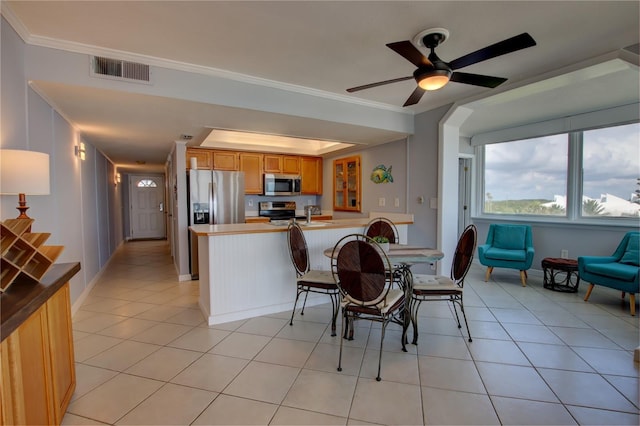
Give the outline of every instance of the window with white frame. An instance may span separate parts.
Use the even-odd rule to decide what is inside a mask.
[[[640,213],[640,123],[623,125],[499,143],[483,145],[483,172],[481,213],[489,215],[532,215],[573,219],[628,218],[638,218]]]
[[[582,132],[583,159],[582,164],[582,206],[581,215],[587,217],[601,216],[618,217],[638,217],[640,210],[640,142],[640,123],[635,123],[626,125],[592,130]]]
[[[486,145],[484,155],[484,213],[493,214],[565,215],[565,209],[559,205],[566,198],[568,155],[568,145],[567,134]]]

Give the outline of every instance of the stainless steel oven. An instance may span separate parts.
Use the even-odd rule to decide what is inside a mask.
[[[293,218],[300,219],[305,219],[305,216],[296,216],[296,205],[295,201],[268,201],[259,203],[259,216],[264,217],[268,217],[272,221],[279,221],[288,220]]]
[[[282,195],[291,196],[300,195],[301,187],[301,177],[298,175],[272,174],[264,174],[264,195],[269,196],[277,196]]]

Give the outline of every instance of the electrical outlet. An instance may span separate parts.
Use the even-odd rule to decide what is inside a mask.
[[[567,259],[569,257],[568,252],[568,250],[566,249],[562,249],[561,251],[561,255],[560,257],[564,259]]]
[[[434,263],[430,263],[430,269],[432,270],[436,270],[436,264]]]
[[[251,199],[248,200],[248,205],[249,207],[253,207],[253,200]]]
[[[380,197],[382,198],[379,198],[379,205],[380,207],[384,207],[386,203],[386,201],[384,197]]]
[[[400,207],[400,202],[399,198],[395,198],[394,205],[396,207]]]
[[[307,205],[312,205],[313,201],[312,199],[308,199],[307,201]]]

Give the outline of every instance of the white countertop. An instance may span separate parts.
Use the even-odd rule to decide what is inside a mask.
[[[262,233],[284,232],[287,231],[287,223],[277,225],[270,223],[240,223],[238,224],[204,225],[193,225],[188,228],[198,236],[213,236],[239,234]],[[303,230],[310,230],[333,229],[363,226],[363,229],[372,218],[358,218],[356,219],[336,219],[324,221],[313,221],[307,225],[305,220],[298,222]],[[413,223],[413,215],[402,215],[407,217],[404,217],[399,220],[394,220],[394,223],[407,225]]]

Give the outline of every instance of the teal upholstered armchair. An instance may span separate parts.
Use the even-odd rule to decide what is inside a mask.
[[[526,272],[531,266],[534,255],[534,249],[532,241],[532,231],[530,225],[491,224],[487,235],[486,244],[478,246],[479,261],[482,265],[487,266],[485,281],[488,281],[494,267],[516,269],[520,271],[520,277],[522,286],[526,286],[527,273]]]
[[[635,316],[635,293],[639,293],[640,257],[640,232],[632,231],[626,233],[614,253],[610,256],[584,256],[578,257],[578,267],[580,278],[591,283],[583,300],[588,300],[595,284],[600,285],[622,291],[622,299],[628,292],[630,297],[630,314]]]

